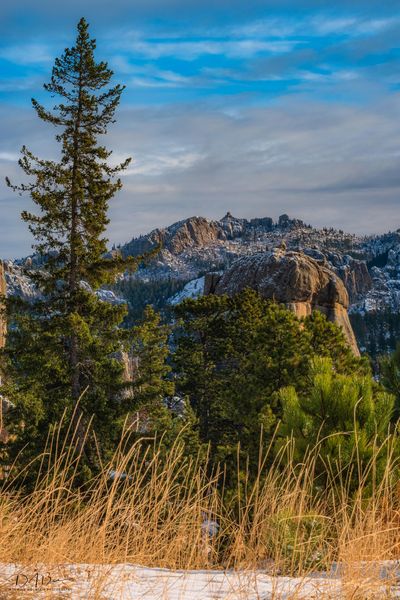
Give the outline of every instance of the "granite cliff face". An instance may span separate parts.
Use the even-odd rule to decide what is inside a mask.
[[[300,318],[307,316],[316,310],[326,315],[328,319],[341,327],[354,353],[360,355],[347,312],[349,304],[349,297],[343,281],[322,261],[318,261],[302,253],[278,248],[268,252],[260,253],[238,259],[229,269],[218,278],[215,274],[207,278],[205,287],[209,293],[234,295],[248,287],[256,290],[263,298],[272,299],[284,304]]]
[[[210,221],[202,217],[195,216],[179,222],[164,229],[156,229],[146,236],[142,236],[133,240],[129,243],[123,246],[122,253],[124,256],[133,255],[139,255],[154,249],[158,246],[174,254],[178,254],[189,248],[205,246],[213,243],[220,239],[224,239],[223,229],[218,226],[217,222]]]
[[[32,302],[40,296],[39,292],[33,282],[25,275],[25,267],[31,267],[32,260],[29,258],[24,261],[19,261],[19,263],[15,263],[11,261],[7,261],[3,262],[3,275],[5,288],[4,289],[13,296],[18,297],[27,302]]]
[[[163,250],[177,256],[185,251],[209,247],[217,243],[224,245],[224,242],[241,238],[250,240],[254,238],[257,231],[272,231],[274,224],[272,219],[268,217],[249,220],[235,218],[228,212],[220,221],[209,220],[203,217],[194,216],[176,223],[164,229],[156,229],[146,235],[135,238],[121,247],[122,256],[139,255],[154,249],[158,246]]]

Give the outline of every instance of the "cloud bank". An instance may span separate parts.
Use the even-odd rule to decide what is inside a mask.
[[[318,226],[333,226],[360,233],[372,233],[400,227],[399,193],[400,75],[400,14],[398,2],[338,0],[334,9],[316,0],[243,2],[239,0],[198,1],[164,0],[97,2],[89,0],[64,3],[3,0],[0,47],[0,117],[2,125],[0,144],[0,177],[8,175],[19,181],[21,176],[16,165],[19,148],[25,143],[40,156],[57,157],[53,129],[38,121],[28,102],[32,95],[47,102],[41,86],[49,77],[53,60],[73,40],[75,23],[84,11],[98,42],[98,56],[108,60],[118,81],[127,84],[122,103],[107,143],[115,152],[115,160],[132,154],[135,160],[124,178],[124,189],[111,205],[110,241],[117,243],[149,230],[195,214],[219,219],[227,210],[244,217],[273,216],[286,212]],[[0,257],[29,254],[32,241],[18,215],[30,202],[13,195],[0,181]]]

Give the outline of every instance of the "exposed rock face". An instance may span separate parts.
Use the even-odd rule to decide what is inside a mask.
[[[8,293],[10,295],[18,297],[27,302],[32,302],[37,299],[40,295],[33,282],[28,278],[24,272],[24,267],[29,265],[24,264],[20,265],[13,263],[10,261],[5,261],[3,264],[3,275]]]
[[[329,320],[338,324],[342,329],[354,353],[360,355],[348,315],[347,310],[349,303],[348,293],[341,279],[329,268],[318,261],[302,253],[292,251],[286,252],[280,249],[275,249],[270,252],[260,253],[238,259],[217,281],[215,273],[207,279],[205,289],[210,293],[234,295],[245,288],[249,287],[258,291],[262,297],[275,300],[284,304],[300,318],[309,315],[316,309],[326,315]]]
[[[0,260],[0,296],[6,296],[6,283],[3,263]],[[0,312],[0,348],[4,347],[5,344],[6,326],[4,319]],[[1,308],[1,302],[0,304],[0,310]]]
[[[216,273],[212,272],[205,275],[204,288],[203,294],[206,295],[212,294],[216,293],[216,289],[218,284],[222,277],[221,273]]]
[[[331,252],[324,252],[315,248],[305,248],[302,252],[326,266],[330,266],[334,271],[343,281],[349,295],[350,304],[356,303],[366,295],[373,285],[373,281],[365,261],[354,258],[350,255]]]
[[[367,292],[373,287],[373,281],[366,264],[364,261],[359,260],[349,257],[350,260],[346,264],[336,267],[336,273],[340,276],[344,283],[348,292],[350,303],[354,303],[358,301],[367,294]]]
[[[146,235],[135,238],[120,248],[123,256],[135,256],[143,254],[159,246],[176,256],[187,250],[207,248],[219,241],[223,241],[241,239],[250,241],[255,239],[261,234],[273,231],[276,226],[286,231],[305,226],[301,220],[291,219],[286,215],[281,215],[276,225],[271,217],[255,218],[250,220],[234,217],[229,211],[220,221],[213,221],[202,217],[194,216],[176,223],[164,229],[156,229]]]
[[[166,246],[172,253],[179,253],[193,246],[205,246],[213,243],[221,237],[219,228],[213,221],[209,221],[202,217],[192,217],[180,226],[170,240],[167,241]]]
[[[161,309],[171,301],[164,293],[162,282],[175,281],[186,286],[183,291],[191,296],[191,282],[197,282],[206,272],[225,272],[239,258],[271,250],[276,247],[306,254],[339,276],[346,286],[350,303],[349,311],[362,349],[376,356],[378,336],[381,340],[379,348],[381,353],[393,350],[400,331],[398,316],[400,312],[400,230],[381,235],[365,237],[330,228],[316,229],[298,219],[293,219],[283,213],[277,221],[267,217],[248,219],[235,217],[229,211],[221,220],[210,220],[200,217],[191,217],[164,228],[155,229],[148,234],[133,239],[128,243],[109,252],[106,257],[116,256],[141,255],[159,246],[163,249],[139,268],[135,274],[128,272],[121,275],[121,279],[135,279],[138,285],[161,284],[160,296],[157,301]],[[34,255],[26,259],[4,263],[8,295],[17,296],[32,302],[39,296],[39,292],[28,278],[24,267],[40,269],[44,259]],[[213,293],[220,275],[205,278],[205,293]],[[110,290],[99,290],[98,294],[103,300],[120,303],[124,300],[110,294]],[[375,319],[376,329],[371,328],[371,319]]]
[[[207,246],[214,243],[219,239],[225,239],[223,228],[214,221],[210,221],[202,217],[195,216],[175,224],[165,229],[156,229],[146,236],[142,236],[133,240],[122,248],[122,252],[124,256],[131,255],[135,256],[151,250],[158,246],[165,248],[173,254],[178,254],[189,248]]]

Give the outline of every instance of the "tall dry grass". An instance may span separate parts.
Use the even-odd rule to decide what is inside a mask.
[[[221,487],[222,472],[207,476],[203,461],[185,458],[180,438],[166,455],[160,443],[127,445],[127,438],[123,438],[114,456],[84,491],[77,489],[75,482],[79,459],[71,446],[61,442],[56,432],[50,441],[48,451],[41,459],[41,468],[34,491],[24,496],[15,492],[15,480],[4,481],[0,499],[0,562],[21,564],[124,563],[183,569],[213,568],[264,569],[271,573],[302,576],[317,570],[340,572],[348,598],[367,598],[366,588],[393,584],[390,563],[382,574],[383,562],[400,558],[400,508],[396,474],[398,466],[391,451],[387,450],[386,470],[380,481],[374,481],[375,466],[380,447],[359,475],[360,487],[352,493],[346,465],[327,464],[324,486],[316,474],[316,464],[321,458],[318,445],[308,453],[301,465],[293,462],[293,444],[290,440],[271,465],[267,455],[260,457],[259,474],[254,481],[246,480],[231,503],[224,502]],[[218,535],[209,535],[210,522],[218,522]]]

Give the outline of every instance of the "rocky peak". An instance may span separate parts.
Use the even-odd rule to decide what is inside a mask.
[[[305,225],[303,221],[298,219],[291,219],[287,214],[283,214],[279,216],[277,225],[281,229],[292,229],[304,227],[304,225]]]
[[[248,223],[246,219],[241,219],[235,217],[228,211],[224,217],[219,221],[217,223],[224,233],[227,239],[234,239],[243,235],[245,229]]]
[[[188,248],[205,246],[213,243],[222,238],[220,228],[216,222],[207,220],[203,217],[195,216],[182,222],[175,232],[165,240],[165,247],[171,252],[175,254],[182,252]]]
[[[398,315],[400,310],[400,230],[373,236],[360,236],[331,228],[317,229],[285,214],[281,215],[276,223],[269,217],[254,218],[250,220],[236,217],[229,210],[221,220],[209,220],[199,216],[190,217],[165,228],[155,229],[148,234],[132,239],[129,243],[110,252],[109,255],[141,255],[159,246],[163,250],[152,260],[145,263],[134,275],[127,273],[120,277],[136,278],[145,285],[149,282],[161,282],[173,279],[181,284],[196,281],[209,271],[226,272],[238,258],[269,252],[275,248],[307,254],[321,266],[331,270],[342,279],[349,295],[350,310],[355,316],[353,322],[357,328],[357,323],[367,315],[383,323],[381,337],[385,340],[393,340],[399,337]],[[32,301],[39,293],[26,276],[26,270],[41,268],[44,259],[34,255],[27,259],[3,263],[8,295],[17,295]],[[109,298],[111,292],[98,290],[107,301],[122,302],[123,298]],[[214,280],[205,282],[205,289],[216,285]],[[385,352],[386,346],[381,343],[381,350]],[[392,348],[394,343],[390,342],[386,349]],[[360,340],[360,330],[360,325],[357,332]],[[365,343],[361,342],[363,347],[368,349]],[[363,329],[370,331],[369,325]]]
[[[183,252],[188,248],[201,247],[214,243],[218,240],[225,238],[222,227],[218,223],[199,216],[194,216],[187,219],[175,223],[167,228],[153,230],[150,234],[133,239],[122,247],[121,251],[124,256],[131,255],[135,256],[149,251],[159,246],[167,250],[173,254],[179,254]]]

